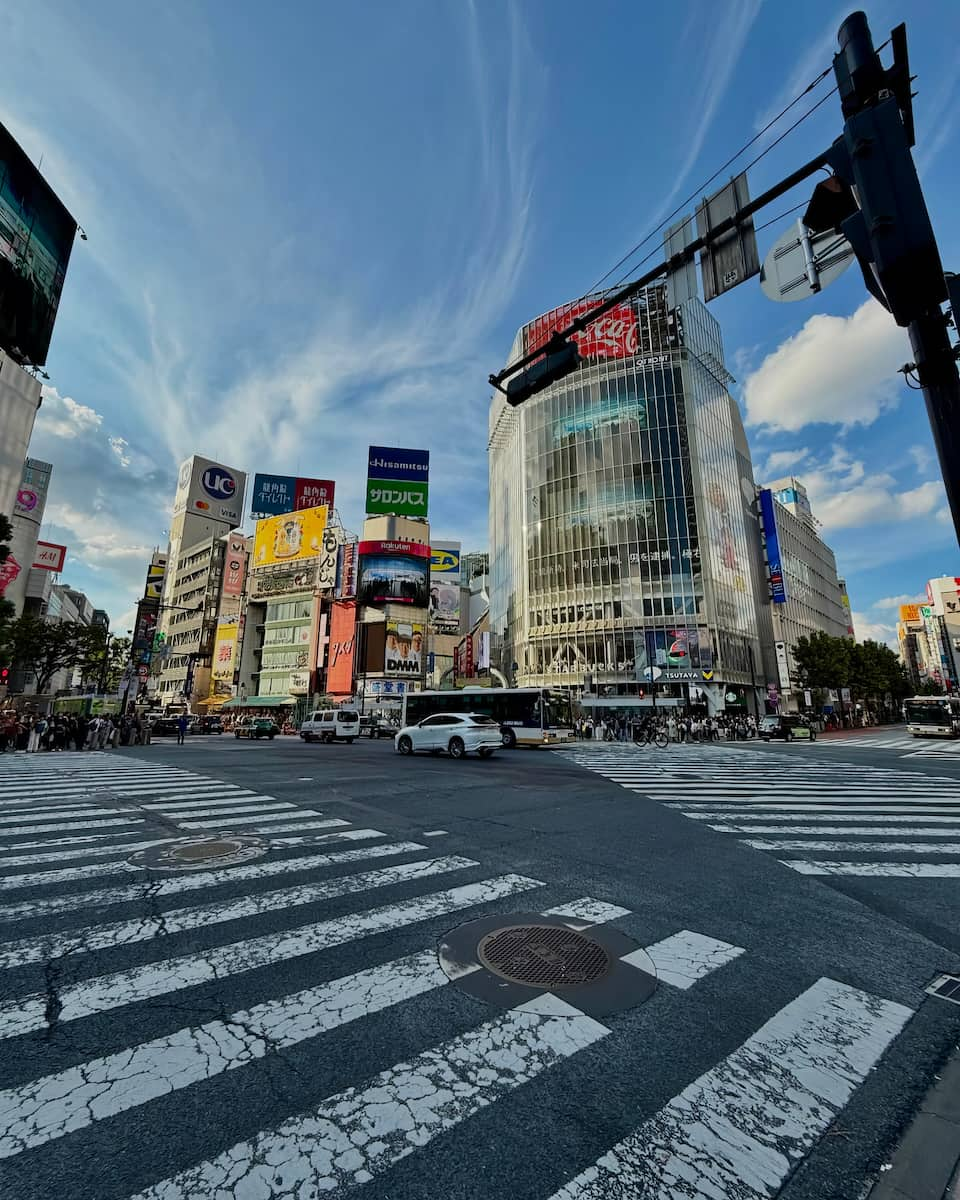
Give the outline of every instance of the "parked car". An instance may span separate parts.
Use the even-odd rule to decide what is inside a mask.
[[[803,740],[816,741],[816,733],[804,717],[794,714],[771,714],[761,718],[758,734],[762,740],[768,741],[774,738],[780,738],[786,741]]]
[[[395,736],[395,750],[402,755],[409,755],[417,751],[425,750],[434,753],[446,752],[453,758],[463,758],[467,753],[475,751],[480,757],[487,758],[503,744],[500,724],[487,715],[440,713],[428,716],[417,724],[408,726],[400,730]]]
[[[325,742],[344,741],[350,745],[359,734],[360,716],[356,709],[341,708],[315,711],[301,723],[300,736],[306,742],[318,741]]]
[[[272,718],[264,717],[245,717],[240,720],[234,731],[236,738],[246,737],[252,739],[260,739],[265,737],[271,740],[281,731]]]
[[[365,715],[360,717],[358,735],[367,737],[371,739],[392,738],[396,735],[397,727],[386,718]]]
[[[154,719],[151,723],[151,737],[176,736],[178,732],[178,727],[177,723],[179,718],[176,716],[161,716]],[[187,732],[190,732],[189,723]]]

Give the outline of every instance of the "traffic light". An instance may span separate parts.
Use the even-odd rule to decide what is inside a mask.
[[[4,686],[8,683],[10,672],[9,667],[2,667],[0,670],[0,686]]]
[[[567,341],[555,333],[546,344],[544,357],[536,361],[529,367],[513,376],[506,384],[506,401],[510,406],[517,406],[575,370],[581,360],[576,344]]]

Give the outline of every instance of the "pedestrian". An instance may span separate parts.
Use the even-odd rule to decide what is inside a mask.
[[[76,751],[81,751],[85,748],[87,733],[87,721],[82,715],[75,720],[74,737],[74,743]]]
[[[97,749],[101,751],[105,749],[112,730],[111,723],[108,717],[101,716],[98,723],[97,745]]]
[[[94,715],[90,720],[87,727],[86,749],[90,751],[95,751],[98,747],[100,717]]]
[[[188,725],[188,720],[186,714],[181,714],[177,721],[177,745],[183,745],[185,741],[185,736]]]

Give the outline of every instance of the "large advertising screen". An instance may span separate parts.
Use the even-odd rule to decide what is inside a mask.
[[[427,517],[428,506],[429,450],[369,446],[365,512],[369,515],[388,514],[416,517]]]
[[[322,552],[323,545],[322,541],[326,525],[327,510],[325,506],[267,518],[257,522],[255,537],[252,569],[295,562],[318,557]]]
[[[357,595],[361,604],[407,604],[417,608],[428,608],[429,597],[430,547],[416,543],[402,542],[366,541],[359,544],[360,563]]]
[[[322,505],[333,506],[335,493],[335,481],[309,478],[256,473],[249,505],[251,514],[262,516],[283,514]]]
[[[386,626],[386,643],[384,661],[384,675],[396,677],[419,677],[422,672],[424,629],[421,623],[390,620]]]
[[[77,227],[74,219],[6,128],[0,124],[0,346],[18,359],[40,367],[45,363],[67,268]]]
[[[217,626],[212,668],[212,678],[217,681],[232,682],[234,673],[237,650],[239,626],[236,621],[219,622]]]
[[[431,548],[429,611],[431,628],[437,633],[458,633],[460,628],[460,576],[461,542],[434,542]]]

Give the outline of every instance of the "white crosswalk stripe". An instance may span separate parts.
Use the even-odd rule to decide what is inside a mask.
[[[706,828],[735,836],[749,847],[775,855],[786,866],[804,875],[950,879],[960,875],[960,780],[887,767],[731,749],[721,746],[687,747],[675,754],[656,755],[642,747],[627,746],[563,750],[573,761],[637,796],[650,796]]]
[[[901,731],[889,734],[881,733],[850,734],[839,737],[820,739],[817,745],[834,749],[852,748],[857,749],[875,749],[899,752],[902,757],[953,759],[960,753],[960,740],[942,737],[917,737]]]
[[[206,777],[196,777],[197,808],[123,798],[124,814],[142,822],[104,843],[98,815],[46,823],[30,843],[0,838],[0,984],[0,1040],[18,1069],[0,1088],[0,1157],[9,1194],[33,1195],[18,1184],[54,1162],[59,1194],[93,1194],[71,1185],[71,1171],[93,1169],[85,1139],[108,1136],[113,1145],[153,1138],[169,1152],[168,1121],[188,1092],[201,1089],[205,1127],[202,1152],[186,1151],[157,1171],[146,1154],[128,1164],[123,1200],[185,1200],[196,1197],[350,1196],[367,1181],[384,1176],[442,1136],[456,1138],[485,1109],[512,1126],[522,1092],[559,1080],[569,1060],[585,1061],[611,1041],[617,1017],[597,1019],[554,992],[501,1012],[456,993],[436,954],[443,931],[492,912],[535,911],[579,929],[641,917],[608,899],[564,894],[540,878],[490,871],[488,864],[350,822],[250,792],[240,829],[265,834],[285,814],[267,856],[232,866],[149,873],[127,861],[133,852],[234,820],[233,813],[201,807]],[[663,1200],[678,1194],[667,1185],[709,1150],[716,1187],[690,1195],[771,1196],[837,1115],[911,1015],[910,1009],[833,980],[810,977],[786,1004],[769,1003],[740,1046],[695,1079],[678,1064],[674,1098],[659,1112],[638,1113],[637,1129],[594,1165],[581,1157],[555,1200],[611,1200],[613,1176]],[[711,933],[677,927],[621,960],[646,970],[652,961],[660,985],[650,1002],[691,1004],[702,981],[740,971],[750,952]],[[218,1118],[219,1095],[247,1072],[255,1088],[295,1052],[317,1064],[314,1094],[227,1137]],[[353,1070],[348,1056],[335,1085],[322,1086],[326,1061],[338,1062],[336,1039],[394,1010],[422,1004],[433,1019],[388,1018],[406,1031],[403,1055],[380,1033],[368,1068]],[[90,785],[98,805],[114,804],[122,780]],[[651,1174],[643,1146],[672,1157],[663,1176]],[[63,837],[57,825],[86,824],[88,836]],[[770,836],[792,843],[796,818]],[[49,1042],[59,1056],[44,1069],[43,1049]],[[768,1112],[776,1112],[777,1139],[764,1127]],[[37,1034],[25,1056],[14,1039]],[[97,756],[76,755],[76,773]]]

